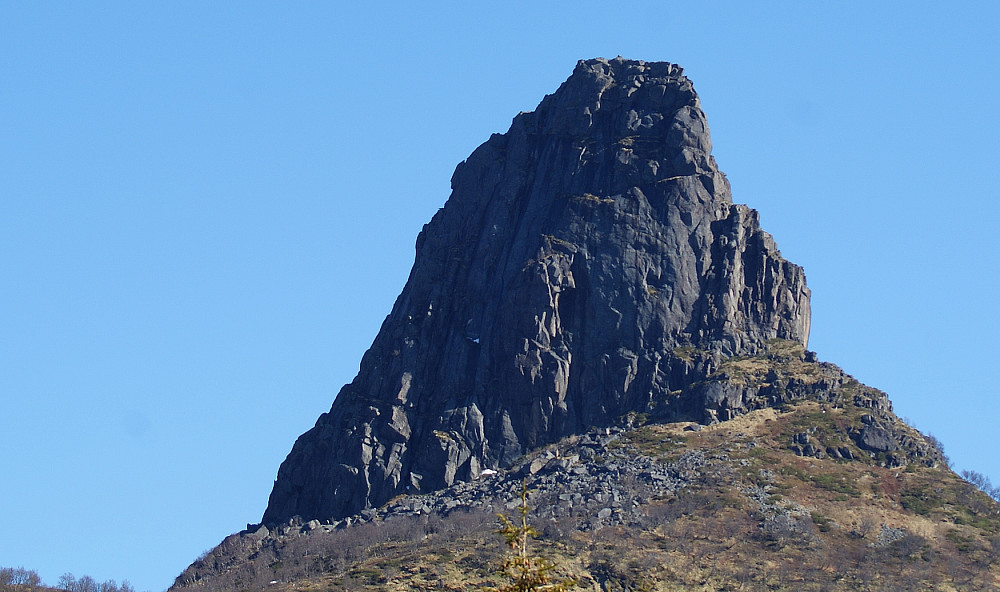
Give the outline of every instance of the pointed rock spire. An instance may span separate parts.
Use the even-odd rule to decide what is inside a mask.
[[[458,480],[476,479],[484,469],[507,466],[528,450],[594,426],[610,425],[629,412],[653,413],[660,418],[706,420],[705,397],[690,387],[710,374],[724,356],[758,353],[767,341],[776,338],[806,343],[809,330],[809,291],[801,268],[784,260],[752,209],[732,203],[729,184],[713,160],[708,126],[691,83],[678,65],[617,59],[580,61],[570,78],[532,112],[516,116],[507,134],[495,134],[454,171],[451,197],[417,237],[415,262],[410,277],[351,383],[343,387],[331,407],[297,442],[281,466],[262,522],[272,524],[297,515],[307,519],[337,519],[383,503],[401,493],[437,490]]]

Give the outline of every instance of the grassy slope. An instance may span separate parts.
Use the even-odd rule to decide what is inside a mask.
[[[576,578],[584,590],[743,590],[754,591],[893,590],[1000,590],[1000,506],[927,455],[922,436],[873,402],[885,395],[850,380],[816,400],[785,401],[696,431],[690,423],[646,425],[631,429],[609,444],[595,462],[612,463],[644,455],[668,464],[699,450],[708,461],[689,472],[688,485],[676,491],[643,492],[628,499],[625,524],[600,527],[591,514],[534,520],[544,535],[533,544],[533,552],[554,560],[561,575]],[[340,529],[272,533],[264,543],[250,544],[249,534],[234,535],[198,563],[201,579],[173,591],[197,590],[470,590],[501,583],[496,574],[503,551],[494,514],[483,509],[430,515],[397,517]],[[776,343],[765,357],[728,360],[719,371],[731,385],[810,384],[841,372],[833,366],[808,362],[787,343]],[[873,414],[899,437],[910,441],[911,462],[896,466],[905,455],[868,452],[859,447],[859,435]],[[816,449],[846,451],[851,460],[799,455],[804,433]],[[573,458],[576,437],[526,456],[525,461],[555,451],[562,458]],[[535,495],[536,503],[553,499],[559,491]]]
[[[585,590],[1000,590],[1000,555],[995,547],[1000,525],[998,506],[945,467],[883,468],[857,451],[864,460],[832,460],[797,456],[789,450],[792,435],[808,428],[827,438],[841,439],[842,429],[866,410],[848,406],[837,408],[809,401],[780,410],[766,409],[695,432],[683,430],[688,424],[647,425],[629,432],[607,452],[609,458],[640,454],[671,459],[691,449],[705,450],[711,462],[695,485],[645,504],[636,523],[584,532],[573,529],[572,524],[538,523],[545,535],[534,543],[534,552],[555,560],[562,575],[576,577]],[[264,552],[249,561],[262,560],[257,576],[210,584],[210,589],[261,589],[264,577],[272,577],[278,583],[265,585],[267,590],[466,590],[499,583],[494,573],[504,550],[493,530],[497,522],[487,513],[458,512],[448,517],[395,520],[289,539],[275,557]]]

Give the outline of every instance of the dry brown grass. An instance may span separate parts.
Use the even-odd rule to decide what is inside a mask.
[[[862,409],[808,401],[778,409],[764,409],[692,432],[689,423],[647,425],[625,434],[615,446],[623,454],[668,459],[699,449],[712,461],[696,484],[646,501],[635,524],[584,531],[569,529],[563,537],[541,537],[532,548],[555,563],[559,576],[576,578],[584,591],[702,591],[792,592],[944,590],[1000,590],[1000,530],[1000,508],[946,468],[915,466],[888,469],[866,454],[852,461],[796,456],[789,447],[791,435],[813,427],[817,438],[848,442],[843,433],[866,412]],[[393,523],[391,534],[375,525],[299,537],[246,561],[260,563],[257,569],[244,564],[235,567],[256,576],[228,579],[229,584],[188,589],[302,591],[355,590],[417,591],[474,590],[498,584],[496,574],[503,551],[492,515],[459,513],[447,518],[415,518]],[[878,545],[882,526],[905,531],[906,537],[892,544]],[[311,557],[309,564],[288,559]],[[572,438],[558,446],[572,447]]]

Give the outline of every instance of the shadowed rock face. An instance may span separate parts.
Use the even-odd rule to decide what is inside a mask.
[[[570,78],[532,112],[516,116],[507,134],[495,134],[455,169],[452,195],[417,238],[415,263],[407,283],[362,362],[358,376],[340,391],[331,409],[298,439],[281,467],[262,522],[272,524],[297,515],[307,519],[335,519],[384,503],[399,493],[430,491],[477,477],[483,469],[510,466],[523,452],[595,426],[609,425],[628,412],[653,412],[661,418],[704,420],[705,396],[689,386],[704,380],[726,356],[756,354],[770,338],[807,342],[809,327],[809,293],[801,268],[782,259],[771,237],[759,228],[757,211],[732,203],[728,182],[712,159],[708,125],[690,81],[677,65],[616,59],[580,61]]]

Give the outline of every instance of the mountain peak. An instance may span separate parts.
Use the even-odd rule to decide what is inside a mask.
[[[730,382],[709,380],[731,356],[759,354],[774,339],[806,345],[809,331],[809,291],[801,268],[784,260],[752,209],[732,203],[729,185],[712,157],[708,124],[693,87],[678,65],[613,59],[583,60],[554,94],[546,96],[534,111],[517,115],[506,134],[495,134],[456,168],[448,201],[419,234],[411,276],[361,364],[359,375],[341,390],[331,408],[296,443],[280,469],[262,522],[272,524],[294,517],[332,521],[381,504],[400,494],[428,492],[478,477],[484,469],[506,468],[527,451],[595,427],[614,425],[629,413],[647,413],[664,420],[709,422],[731,418],[768,403],[767,397]]]
[[[579,168],[562,180],[594,194],[622,193],[630,188],[683,175],[699,174],[705,176],[709,186],[708,195],[697,194],[698,198],[715,198],[730,202],[727,184],[710,155],[712,146],[707,121],[690,80],[683,76],[681,67],[670,63],[626,60],[619,57],[613,60],[598,58],[578,62],[573,74],[552,94],[546,96],[534,111],[521,113],[506,135],[494,135],[493,140],[508,139],[522,132],[537,137],[562,140],[571,144],[577,153]],[[613,173],[596,180],[591,174],[602,167]]]

